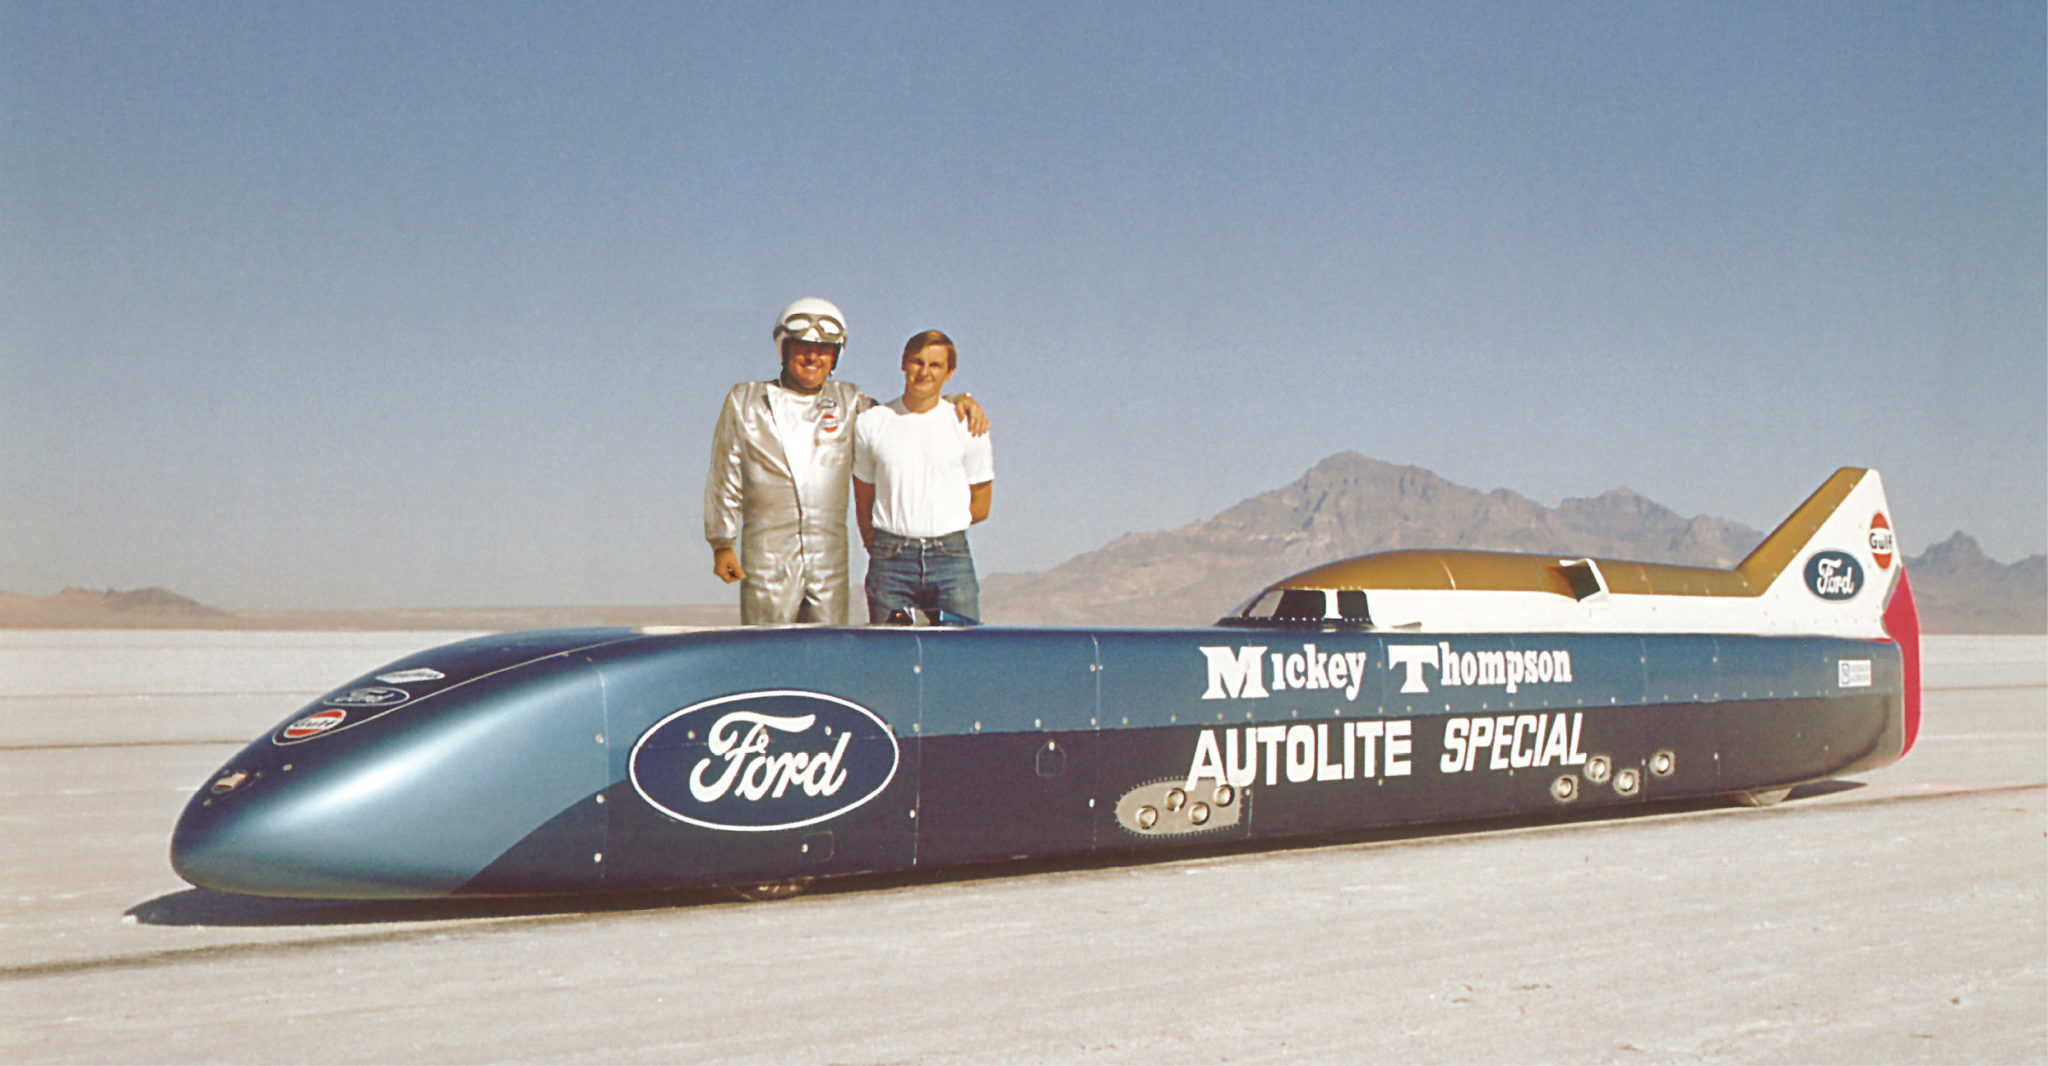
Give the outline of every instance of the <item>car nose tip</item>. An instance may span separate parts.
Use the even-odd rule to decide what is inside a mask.
[[[298,823],[290,804],[244,803],[208,806],[196,799],[173,830],[169,853],[172,868],[182,879],[201,889],[242,896],[309,899],[418,897],[434,893],[404,891],[375,874],[374,864],[352,861],[325,861],[310,844],[319,842]]]
[[[291,891],[294,882],[292,857],[261,810],[251,811],[246,804],[228,808],[197,801],[188,808],[173,831],[169,849],[172,868],[181,878],[199,888],[240,895],[265,896],[291,896],[301,894]]]
[[[179,820],[171,837],[169,856],[173,870],[184,880],[199,888],[241,894],[262,894],[246,876],[245,870],[265,866],[260,855],[251,854],[246,840],[241,840],[227,823],[232,820],[194,804]]]

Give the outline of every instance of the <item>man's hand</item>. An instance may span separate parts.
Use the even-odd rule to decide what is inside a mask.
[[[970,394],[962,393],[947,399],[955,408],[957,417],[966,422],[971,434],[975,436],[984,436],[989,432],[990,424],[985,412]]]
[[[728,585],[741,580],[746,576],[740,565],[735,552],[729,547],[715,549],[713,573]]]
[[[992,480],[970,485],[970,524],[982,522],[988,518],[992,501]]]

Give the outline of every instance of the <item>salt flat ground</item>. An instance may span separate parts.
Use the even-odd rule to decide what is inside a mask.
[[[1907,760],[1839,787],[1808,788],[1772,810],[1699,807],[1564,824],[1503,826],[1117,867],[1047,868],[861,887],[757,905],[689,896],[512,904],[354,905],[244,900],[189,888],[168,867],[167,838],[187,796],[239,747],[321,692],[384,662],[461,635],[17,630],[0,633],[0,1053],[5,1062],[714,1061],[1126,1061],[2047,1062],[2048,1052],[2048,642],[2038,638],[1928,638],[1924,731]]]

